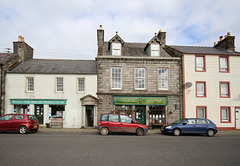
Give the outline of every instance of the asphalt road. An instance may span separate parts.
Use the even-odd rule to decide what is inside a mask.
[[[158,133],[148,134],[144,136],[137,136],[133,134],[113,134],[106,136],[102,136],[97,133],[51,133],[37,132],[39,133],[23,135],[12,133],[0,133],[0,165],[3,166],[83,166],[127,166],[137,165],[142,166],[163,166],[173,165],[196,166],[200,165],[223,166],[221,165],[235,166],[240,164],[240,135],[216,135],[215,137],[211,137],[195,135],[181,136],[177,137],[169,135],[163,135]]]

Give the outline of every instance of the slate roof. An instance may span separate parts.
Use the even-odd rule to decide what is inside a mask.
[[[202,54],[208,54],[225,55],[240,55],[239,53],[230,51],[224,50],[218,48],[212,47],[208,47],[192,46],[183,46],[167,45],[183,53],[188,53],[188,54],[192,53],[195,54],[193,53]]]
[[[8,59],[9,61],[10,57],[14,54],[10,53],[0,53],[0,64],[4,64]]]
[[[11,71],[7,71],[10,73],[28,73],[35,74],[33,73],[42,74],[97,74],[97,62],[93,60],[56,60],[36,59],[32,59],[34,60],[29,60],[21,63]]]

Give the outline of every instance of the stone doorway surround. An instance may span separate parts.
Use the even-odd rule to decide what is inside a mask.
[[[94,106],[93,113],[94,111],[93,115],[94,113],[93,127],[97,127],[97,118],[98,106],[97,106],[99,98],[98,100],[98,98],[93,96],[89,94],[81,98],[80,99],[82,103],[82,107],[81,120],[81,128],[85,128],[86,126],[85,127],[86,122],[85,124],[86,118],[85,119],[86,115],[86,106],[88,105],[92,105]]]

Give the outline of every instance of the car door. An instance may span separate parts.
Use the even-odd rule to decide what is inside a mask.
[[[194,119],[186,119],[182,124],[181,131],[184,133],[195,133],[196,127],[196,120]]]
[[[131,118],[125,115],[120,115],[120,126],[121,126],[120,130],[126,132],[135,132],[136,128],[135,125],[136,127],[135,123],[132,123],[133,121]]]
[[[196,119],[196,132],[199,133],[206,133],[207,132],[208,124],[206,121],[207,120],[201,119]]]
[[[109,114],[108,121],[106,123],[107,126],[111,131],[116,132],[120,131],[121,125],[120,127],[119,114]]]
[[[12,129],[12,125],[11,122],[13,121],[11,121],[13,117],[13,115],[4,115],[6,116],[2,116],[0,119],[0,130],[4,131],[8,131]]]

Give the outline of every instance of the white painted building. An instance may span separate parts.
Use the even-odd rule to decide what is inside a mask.
[[[27,113],[36,115],[40,123],[44,125],[54,119],[58,119],[63,120],[63,127],[66,128],[95,127],[97,124],[97,99],[96,95],[97,89],[97,65],[96,61],[86,60],[87,61],[75,60],[45,60],[33,59],[20,64],[12,70],[7,72],[6,77],[6,88],[5,109],[5,113]]]
[[[221,40],[218,44],[213,47],[204,47],[182,46],[170,46],[169,49],[173,51],[177,55],[182,56],[183,89],[183,113],[185,118],[196,117],[211,119],[220,129],[225,130],[240,129],[239,117],[240,107],[240,88],[239,84],[240,80],[240,54],[234,51],[234,36],[225,36],[225,39]]]

